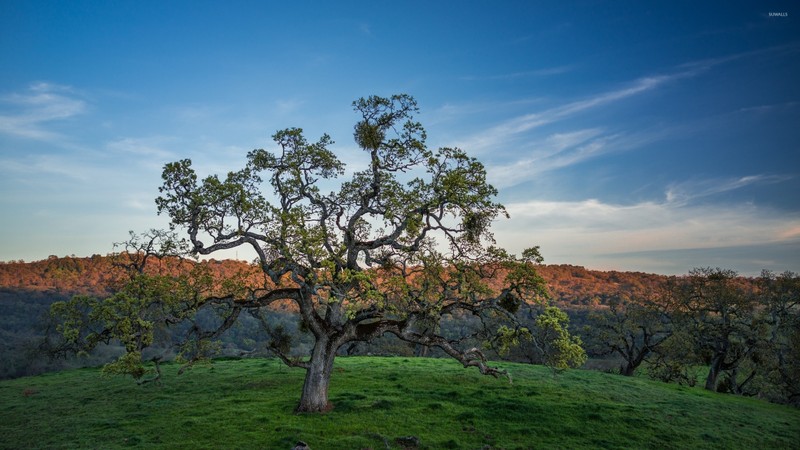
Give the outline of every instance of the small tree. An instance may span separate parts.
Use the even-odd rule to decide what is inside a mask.
[[[522,303],[542,296],[544,283],[534,268],[541,258],[535,248],[518,258],[494,246],[489,227],[493,220],[506,214],[504,207],[493,200],[497,192],[487,181],[484,166],[458,148],[427,149],[425,129],[412,118],[418,107],[411,96],[397,95],[390,98],[368,97],[352,103],[360,118],[354,128],[355,141],[368,157],[367,167],[354,173],[349,180],[337,184],[345,166],[328,147],[334,142],[325,134],[316,142],[308,142],[298,127],[278,131],[273,137],[278,151],[254,150],[247,155],[247,165],[223,178],[213,174],[200,180],[188,158],[165,165],[157,204],[159,212],[170,217],[172,231],[185,234],[190,255],[208,255],[245,245],[257,253],[256,265],[266,280],[259,286],[229,286],[227,292],[184,293],[197,302],[181,301],[191,311],[223,304],[226,311],[216,330],[197,333],[209,337],[231,325],[242,309],[255,312],[281,300],[293,301],[303,326],[313,335],[314,343],[308,360],[288,356],[287,336],[275,328],[270,350],[291,366],[307,370],[297,411],[318,412],[330,408],[327,391],[338,349],[356,342],[369,341],[388,333],[415,345],[437,347],[467,367],[476,367],[483,374],[499,376],[506,372],[488,364],[479,346],[463,346],[462,340],[437,334],[439,317],[466,314],[480,317],[489,341],[512,341],[525,331],[514,321],[514,313]],[[135,355],[137,345],[128,351]]]
[[[632,377],[639,367],[672,333],[670,318],[663,301],[658,300],[661,295],[654,292],[644,294],[627,297],[619,295],[610,299],[607,310],[597,310],[590,315],[591,326],[587,326],[587,331],[598,344],[601,353],[607,354],[614,353],[621,357],[623,362],[620,366],[620,374]]]
[[[543,363],[552,369],[554,374],[565,370],[571,367],[579,367],[587,361],[587,354],[583,348],[580,337],[571,335],[568,330],[569,318],[566,313],[555,307],[549,306],[535,320],[535,327],[532,337],[534,344],[541,356]]]
[[[129,374],[140,383],[158,382],[160,378],[159,357],[152,357],[156,375],[150,378],[144,377],[150,371],[143,362],[143,352],[157,344],[158,325],[166,314],[165,308],[173,307],[186,296],[185,285],[176,278],[159,274],[149,274],[145,272],[147,260],[160,252],[159,241],[163,241],[164,233],[155,232],[150,235],[143,235],[143,241],[131,232],[131,239],[123,244],[126,249],[114,255],[112,269],[109,274],[112,280],[109,287],[113,294],[103,298],[87,295],[77,295],[66,301],[56,301],[50,307],[51,316],[56,320],[52,323],[58,333],[54,336],[48,333],[44,347],[52,357],[65,356],[69,353],[84,353],[94,350],[98,345],[119,342],[125,351],[120,357],[104,366],[103,372],[107,374]]]
[[[764,329],[759,326],[759,320],[756,314],[756,298],[752,290],[744,280],[738,278],[736,272],[730,270],[706,268],[694,268],[679,287],[676,308],[674,315],[696,346],[696,352],[710,368],[705,383],[705,389],[716,391],[719,386],[719,378],[723,373],[727,374],[727,390],[737,393],[740,389],[738,382],[740,365],[753,356],[753,352],[757,349]],[[754,372],[750,372],[744,380],[751,380]]]
[[[789,271],[778,275],[765,270],[756,281],[759,291],[759,303],[761,320],[766,329],[765,337],[762,341],[760,347],[754,354],[752,359],[760,374],[755,392],[771,399],[795,405],[800,405],[800,275]]]
[[[159,382],[161,377],[159,362],[178,345],[181,359],[194,363],[208,353],[211,338],[218,336],[219,325],[211,330],[203,330],[196,321],[197,308],[214,302],[220,323],[232,323],[238,314],[233,305],[233,296],[230,288],[214,278],[206,266],[176,257],[182,251],[180,242],[174,234],[155,230],[138,235],[132,233],[129,240],[117,245],[122,247],[121,251],[113,255],[112,295],[101,298],[79,294],[66,301],[55,302],[50,307],[57,335],[48,334],[44,347],[53,357],[91,351],[101,344],[120,343],[125,352],[103,368],[103,373],[131,375],[138,383]],[[181,332],[168,327],[182,324]]]

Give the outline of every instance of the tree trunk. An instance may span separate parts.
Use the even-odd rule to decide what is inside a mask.
[[[717,387],[717,380],[721,372],[722,366],[725,356],[724,354],[717,354],[712,358],[709,370],[705,385],[705,390],[716,391]]]
[[[634,355],[633,353],[629,353],[625,358],[625,365],[620,365],[620,371],[621,375],[628,376],[633,376],[640,365],[641,365],[645,358],[650,352],[646,347],[639,352]]]
[[[300,402],[296,410],[298,412],[325,412],[330,410],[333,406],[328,400],[328,389],[336,352],[336,348],[331,345],[327,339],[320,339],[316,343],[307,369]]]
[[[636,368],[631,361],[627,361],[626,364],[620,366],[620,374],[624,376],[629,376],[629,377],[634,375]]]

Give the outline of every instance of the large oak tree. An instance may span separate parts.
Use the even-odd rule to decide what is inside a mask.
[[[496,247],[489,229],[492,221],[507,214],[495,198],[497,190],[487,183],[484,165],[458,148],[428,149],[424,127],[413,119],[418,106],[410,95],[396,95],[389,98],[365,97],[352,103],[359,117],[354,129],[354,140],[367,156],[368,164],[344,181],[345,166],[329,147],[334,143],[328,135],[310,143],[298,127],[275,133],[276,151],[252,150],[243,169],[220,176],[199,177],[188,158],[165,165],[158,204],[159,213],[169,215],[173,230],[185,234],[190,254],[207,255],[238,247],[252,248],[266,280],[263,286],[223,300],[232,305],[231,317],[243,309],[256,310],[287,299],[295,304],[303,326],[313,334],[315,343],[308,359],[291,358],[279,342],[271,349],[290,366],[305,368],[306,376],[298,411],[313,412],[328,410],[328,386],[338,349],[350,343],[370,340],[388,332],[409,343],[439,348],[468,367],[476,367],[481,373],[497,376],[506,372],[489,365],[480,347],[462,347],[462,340],[438,335],[435,324],[444,315],[470,314],[480,317],[490,344],[515,340],[522,331],[512,316],[521,303],[544,295],[544,284],[533,266],[542,260],[536,248],[525,251],[520,259]]]

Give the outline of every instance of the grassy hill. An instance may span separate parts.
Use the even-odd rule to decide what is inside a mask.
[[[219,361],[177,376],[177,365],[166,365],[164,386],[138,386],[126,377],[103,378],[97,369],[80,369],[0,382],[0,448],[237,448],[290,449],[300,439],[315,449],[403,448],[398,438],[412,436],[419,438],[419,448],[500,448],[509,449],[542,448],[795,448],[800,440],[800,410],[751,399],[591,371],[575,370],[555,377],[543,367],[504,363],[514,376],[514,382],[484,377],[449,360],[364,357],[338,358],[330,394],[336,409],[325,415],[297,415],[292,412],[300,392],[304,372],[287,368],[275,360],[252,359]]]

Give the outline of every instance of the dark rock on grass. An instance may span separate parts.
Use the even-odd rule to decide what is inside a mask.
[[[399,437],[395,439],[397,443],[405,448],[409,449],[418,448],[419,446],[419,438],[415,436],[409,436],[405,437]]]

